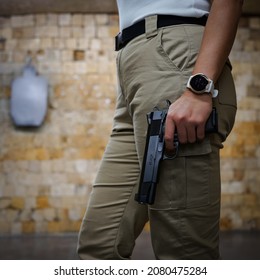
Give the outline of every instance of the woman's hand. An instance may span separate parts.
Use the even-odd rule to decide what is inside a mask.
[[[180,98],[175,101],[169,108],[166,120],[165,135],[166,153],[170,154],[174,152],[174,148],[173,137],[175,132],[178,131],[178,136],[180,143],[193,143],[197,141],[203,140],[205,136],[205,125],[208,118],[212,110],[212,96],[209,92],[202,95],[197,95],[193,93],[187,89]]]

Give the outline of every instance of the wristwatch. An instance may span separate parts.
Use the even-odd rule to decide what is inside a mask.
[[[218,90],[214,89],[214,84],[212,80],[202,73],[197,73],[199,74],[191,75],[189,79],[186,86],[194,93],[200,95],[207,93],[211,93],[213,98],[215,98],[218,94]]]

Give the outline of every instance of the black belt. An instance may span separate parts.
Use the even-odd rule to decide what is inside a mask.
[[[127,45],[127,43],[136,37],[145,33],[145,20],[142,20],[122,30],[115,38],[115,50],[117,51]],[[159,28],[173,25],[186,24],[192,24],[201,25],[205,26],[207,21],[207,16],[199,17],[201,18],[185,17],[169,15],[158,15],[157,22],[157,28]]]

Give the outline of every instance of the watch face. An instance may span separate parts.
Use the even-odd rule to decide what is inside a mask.
[[[190,84],[193,89],[197,91],[201,91],[205,90],[208,84],[208,80],[203,76],[201,75],[197,75],[195,76],[191,79]]]

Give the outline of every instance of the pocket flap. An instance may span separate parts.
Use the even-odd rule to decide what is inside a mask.
[[[212,152],[212,147],[211,149],[210,141],[208,137],[207,137],[201,142],[199,142],[190,144],[182,144],[179,146],[178,157],[187,156],[192,156],[203,155],[208,154]]]

